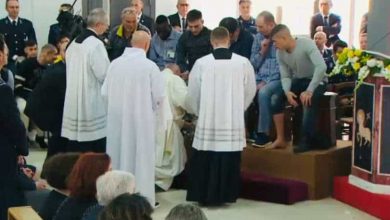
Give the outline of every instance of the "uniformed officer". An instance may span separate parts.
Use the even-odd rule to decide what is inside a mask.
[[[11,71],[15,72],[15,62],[18,56],[23,56],[24,52],[25,42],[31,40],[36,41],[36,37],[34,29],[31,21],[19,17],[19,13],[20,9],[18,0],[6,0],[6,9],[8,13],[7,17],[0,20],[0,33],[4,34],[5,40],[7,45],[9,49],[8,66],[7,66]]]

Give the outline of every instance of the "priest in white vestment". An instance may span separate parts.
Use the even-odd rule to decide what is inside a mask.
[[[87,22],[88,28],[73,41],[69,46],[66,52],[66,78],[67,84],[65,97],[63,118],[61,135],[69,140],[67,151],[76,151],[85,152],[89,151],[100,152],[105,152],[106,122],[106,114],[105,103],[101,94],[101,87],[105,79],[109,61],[107,53],[103,43],[98,37],[104,33],[108,27],[108,18],[106,13],[101,9],[94,9],[89,13]]]
[[[186,156],[186,151],[184,145],[184,141],[181,129],[185,123],[183,117],[186,113],[184,109],[187,92],[187,87],[183,79],[179,77],[180,73],[180,69],[178,65],[174,64],[169,64],[162,72],[165,82],[165,98],[162,106],[159,110],[157,116],[157,122],[159,126],[157,128],[156,161],[156,185],[164,190],[168,190],[172,184],[174,177],[180,174],[184,169],[187,157]]]
[[[136,178],[137,191],[147,198],[153,207],[155,204],[155,150],[156,140],[155,113],[163,101],[164,95],[164,79],[157,65],[145,56],[150,44],[150,37],[145,31],[136,31],[133,35],[131,42],[132,48],[126,48],[123,54],[112,62],[108,69],[107,76],[102,88],[102,95],[106,97],[107,101],[107,153],[111,156],[113,168],[133,173]]]
[[[255,72],[248,58],[229,52],[229,34],[226,28],[218,27],[211,32],[211,42],[214,49],[212,53],[197,60],[190,74],[186,105],[189,111],[198,116],[193,144],[193,154],[189,161],[187,200],[197,202],[203,205],[218,205],[235,202],[239,194],[241,153],[246,144],[245,134],[244,113],[254,97],[256,91]]]

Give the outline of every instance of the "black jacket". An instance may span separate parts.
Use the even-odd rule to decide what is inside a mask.
[[[179,66],[182,72],[187,71],[185,70],[191,71],[192,68],[196,60],[202,57],[211,53],[212,51],[212,47],[210,41],[210,36],[211,32],[208,28],[204,27],[202,31],[196,36],[193,35],[191,31],[188,30],[183,33],[178,42],[176,52],[176,62]]]
[[[16,26],[13,26],[8,17],[7,17],[0,20],[0,32],[5,36],[5,40],[7,45],[9,49],[9,55],[8,60],[11,61],[14,55],[23,56],[24,52],[25,42],[30,40],[37,41],[34,28],[33,27],[32,22],[26,19],[19,18]]]
[[[341,29],[341,17],[335,14],[331,13],[329,15],[328,22],[329,20],[329,25],[328,27],[324,27],[324,30],[322,30],[326,33],[328,41],[326,45],[329,47],[332,44],[339,39],[338,34],[340,33]],[[313,39],[316,32],[316,28],[319,26],[324,26],[324,20],[321,13],[318,13],[311,18],[310,27],[310,35],[312,39]]]
[[[40,80],[31,94],[28,100],[25,112],[36,124],[40,128],[44,130],[53,132],[61,130],[62,123],[62,119],[65,96],[66,88],[66,65],[62,61],[51,66],[47,69],[43,73],[42,79]]]
[[[230,50],[232,52],[238,54],[247,58],[250,59],[251,54],[252,46],[254,39],[253,35],[248,31],[244,29],[241,29],[237,41],[232,44],[231,43]]]
[[[168,17],[169,20],[172,27],[179,26],[177,27],[183,28],[181,27],[182,25],[182,20],[181,22],[180,17],[178,13],[174,13],[176,14],[173,14],[169,16]],[[185,24],[185,29],[187,26],[187,21]]]
[[[147,16],[142,13],[141,17],[140,18],[139,23],[145,26],[150,30],[151,35],[152,37],[155,31],[154,25],[154,21],[151,17]]]

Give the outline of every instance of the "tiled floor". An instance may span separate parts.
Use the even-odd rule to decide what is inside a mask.
[[[203,209],[209,220],[293,220],[370,220],[375,218],[367,214],[356,209],[331,198],[318,201],[307,201],[288,206],[284,205],[246,200],[239,199],[237,203],[219,208],[205,208]],[[157,194],[157,201],[160,202],[160,206],[155,211],[153,215],[153,220],[163,220],[171,208],[178,204],[185,202],[185,198],[186,192],[182,190],[174,190],[172,191]],[[28,158],[29,163],[41,168],[43,163],[46,152],[40,150],[32,149]]]

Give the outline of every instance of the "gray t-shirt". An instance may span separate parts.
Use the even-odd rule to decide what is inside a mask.
[[[303,78],[312,79],[307,89],[307,91],[313,92],[322,81],[324,80],[326,71],[326,65],[324,60],[313,40],[306,38],[297,38],[296,41],[296,46],[291,53],[289,53],[283,50],[277,50],[277,59],[279,63],[280,69],[281,79],[283,90],[286,92],[290,91],[293,78]]]

